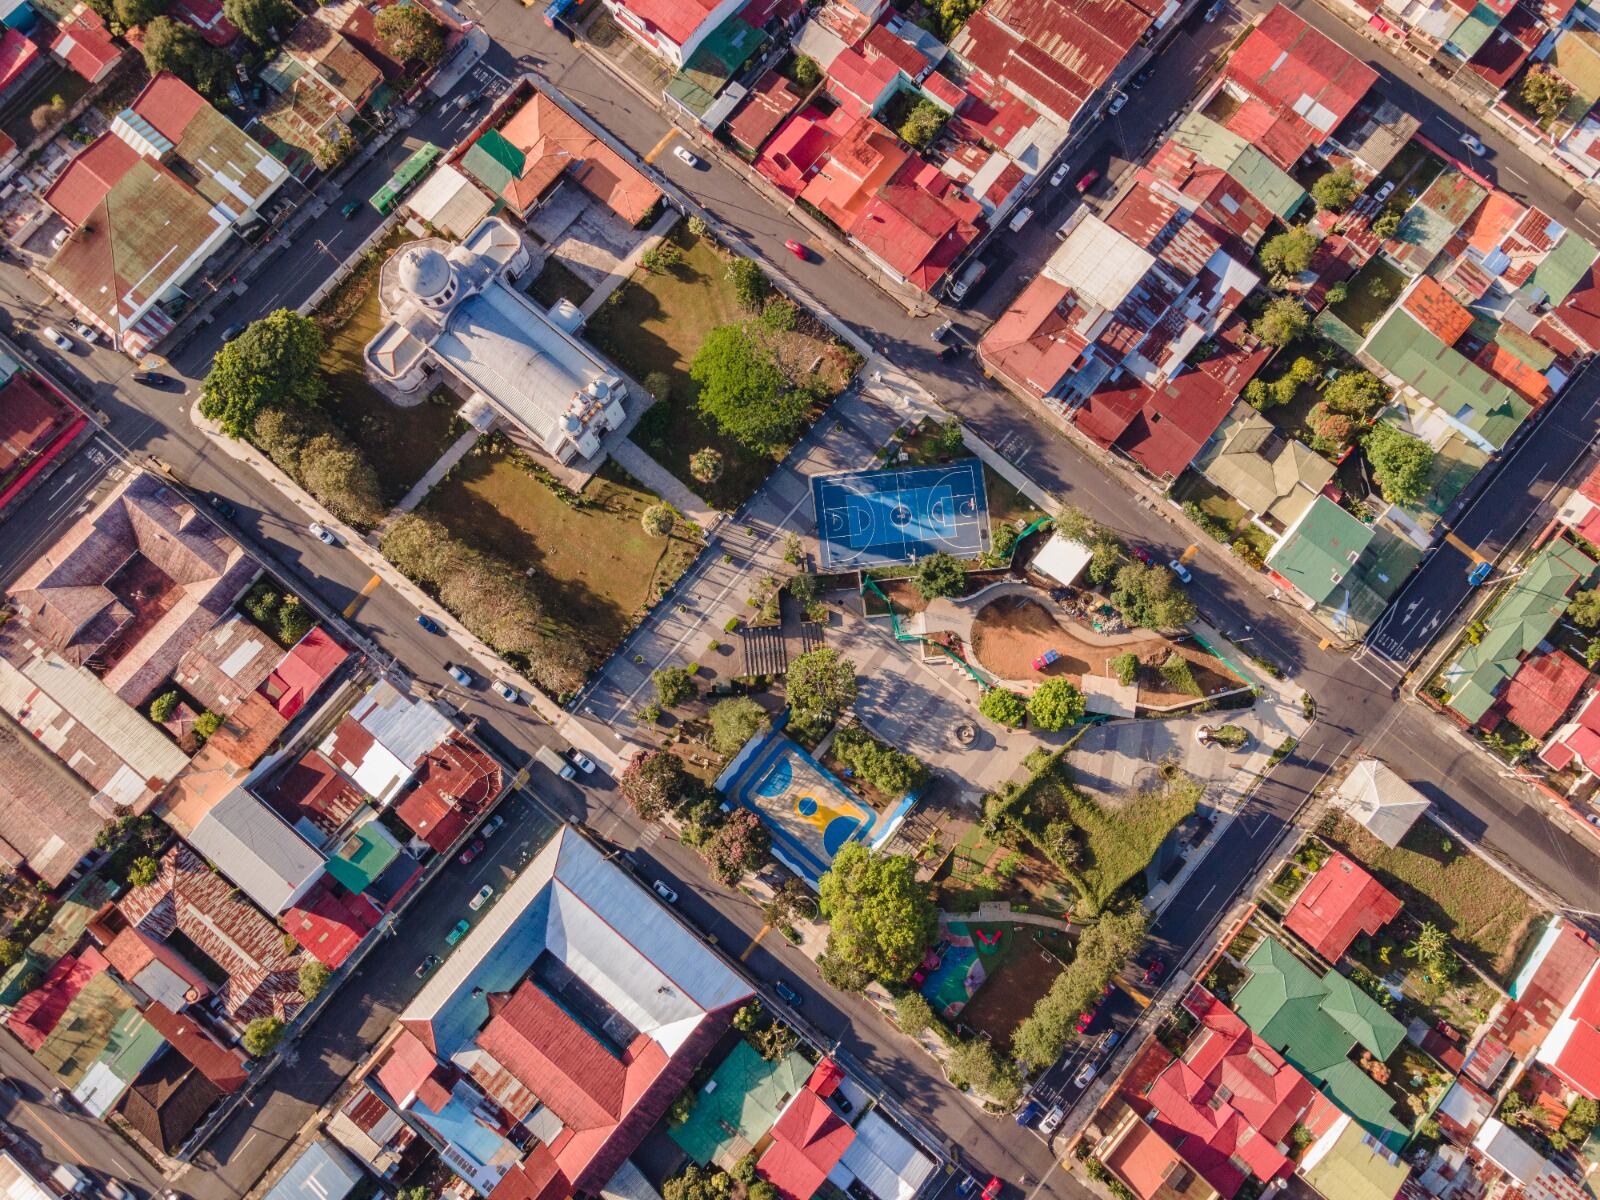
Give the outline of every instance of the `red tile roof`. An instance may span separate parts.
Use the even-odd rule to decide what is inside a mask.
[[[979,341],[979,353],[987,369],[1001,376],[1017,389],[1040,399],[1051,391],[1078,361],[1088,343],[1074,328],[1075,295],[1065,286],[1041,273],[1028,283]],[[1125,419],[1103,443],[1108,446],[1127,424]]]
[[[439,1065],[432,1051],[408,1028],[398,1036],[377,1071],[378,1081],[396,1104],[404,1106],[410,1097],[417,1095],[432,1076]]]
[[[354,896],[329,881],[285,912],[282,919],[285,930],[307,951],[329,968],[337,969],[376,925],[382,913],[364,896]]]
[[[529,1154],[519,1163],[505,1174],[489,1194],[489,1200],[566,1200],[574,1194],[572,1185],[560,1168],[559,1163],[546,1145],[535,1140]]]
[[[583,1131],[614,1125],[622,1112],[628,1068],[532,981],[524,981],[513,993],[492,995],[489,999],[491,1018],[477,1038],[477,1045],[526,1086],[570,1128]]]
[[[224,16],[222,4],[217,0],[175,0],[168,10],[170,14],[195,28],[204,40],[217,48],[228,46],[239,36],[239,30]]]
[[[413,791],[396,807],[396,813],[406,825],[436,851],[447,851],[466,828],[466,819],[458,809],[435,789]]]
[[[752,152],[758,151],[799,104],[802,95],[775,68],[763,75],[728,123],[728,131],[735,143]]]
[[[1226,77],[1249,93],[1256,104],[1246,103],[1228,123],[1286,170],[1292,167],[1302,154],[1320,144],[1351,111],[1377,79],[1377,73],[1284,5],[1274,7],[1227,62]]]
[[[804,189],[811,172],[825,157],[839,136],[837,125],[846,110],[837,108],[827,119],[817,108],[808,108],[787,121],[770,140],[756,161],[756,169],[791,198],[798,197]]]
[[[808,1088],[798,1093],[770,1130],[773,1142],[757,1163],[757,1173],[776,1187],[783,1200],[810,1200],[854,1139],[854,1132],[821,1097]]]
[[[1239,393],[1202,371],[1189,370],[1154,388],[1142,387],[1141,405],[1115,444],[1156,478],[1174,477],[1184,470],[1222,422]]]
[[[143,1017],[177,1052],[223,1093],[232,1094],[246,1083],[247,1075],[240,1052],[223,1046],[191,1017],[176,1014],[159,1002],[153,1002],[144,1010]]]
[[[1453,346],[1471,327],[1473,319],[1470,312],[1446,292],[1442,286],[1429,276],[1421,276],[1401,306],[1424,327],[1447,346]]]
[[[0,40],[0,92],[7,90],[22,76],[40,53],[37,45],[15,29],[7,28]]]
[[[846,49],[838,55],[828,69],[829,92],[842,102],[853,103],[857,114],[865,116],[872,110],[878,99],[899,75],[900,67],[894,60],[880,54],[870,54],[863,48]]]
[[[1312,878],[1299,895],[1283,923],[1330,963],[1337,963],[1357,936],[1364,933],[1370,936],[1394,919],[1402,909],[1401,901],[1385,888],[1364,869],[1342,853],[1335,853]]]
[[[1500,696],[1499,705],[1505,718],[1533,737],[1543,739],[1555,728],[1577,697],[1590,676],[1587,668],[1569,655],[1556,649],[1544,654],[1536,654],[1525,659]]]
[[[318,625],[312,629],[292,648],[262,686],[262,691],[273,703],[278,712],[285,717],[293,717],[348,657],[349,651]]]
[[[949,178],[921,159],[908,158],[894,175],[871,197],[849,232],[853,238],[904,278],[925,291],[930,290],[978,235],[982,218],[979,205],[958,192]]]
[[[646,28],[659,32],[681,49],[713,15],[718,7],[718,0],[616,0],[617,6],[639,19]]]
[[[120,59],[121,53],[103,19],[85,5],[79,4],[59,26],[57,35],[51,44],[51,50],[65,61],[77,73],[89,82],[97,82],[107,69]]]
[[[1600,1099],[1600,971],[1592,968],[1583,987],[1575,996],[1539,1056],[1539,1060],[1569,1085],[1590,1099]]]
[[[1513,985],[1514,1001],[1502,1008],[1490,1028],[1490,1037],[1518,1058],[1526,1059],[1532,1056],[1600,957],[1600,948],[1570,922],[1564,921],[1541,955]],[[1484,1086],[1492,1086],[1493,1079],[1478,1078]],[[1477,1060],[1482,1049],[1472,1057]]]

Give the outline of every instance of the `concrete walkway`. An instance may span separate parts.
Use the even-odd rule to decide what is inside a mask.
[[[622,439],[610,448],[611,457],[647,488],[672,505],[685,518],[698,524],[707,537],[723,519],[723,515],[710,507],[646,452],[630,439]]]
[[[619,261],[610,273],[600,283],[579,309],[586,321],[617,290],[630,278],[643,255],[649,250],[660,244],[680,218],[679,211],[668,206],[645,238],[639,242],[623,260]]]
[[[463,432],[396,505],[385,520],[385,525],[399,514],[411,512],[444,477],[457,464],[473,449],[482,435],[475,429],[470,428]]]
[[[1006,901],[992,901],[981,903],[977,912],[964,914],[940,912],[938,918],[941,925],[947,925],[952,922],[987,924],[1010,922],[1034,925],[1058,930],[1070,927],[1070,922],[1065,918],[1027,912],[1013,911]]]

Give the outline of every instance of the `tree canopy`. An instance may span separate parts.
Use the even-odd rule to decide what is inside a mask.
[[[284,308],[256,321],[218,351],[202,385],[199,407],[203,416],[218,423],[224,433],[233,438],[245,437],[251,430],[258,414],[266,407],[291,408],[318,402],[326,393],[326,384],[321,373],[320,360],[325,344],[321,330],[314,320]]]
[[[1159,629],[1178,628],[1195,619],[1198,614],[1195,606],[1179,585],[1173,572],[1166,566],[1133,562],[1120,567],[1115,576],[1111,602],[1131,625]]]
[[[280,1018],[273,1016],[262,1016],[253,1020],[247,1025],[241,1038],[241,1043],[247,1054],[258,1059],[269,1053],[281,1039],[285,1029],[285,1024]]]
[[[1143,941],[1147,921],[1143,910],[1134,906],[1128,913],[1104,915],[1081,936],[1074,958],[1053,980],[1050,989],[1012,1035],[1012,1049],[1017,1058],[1031,1070],[1054,1064],[1074,1034],[1073,1024],[1078,1014],[1087,1009]]]
[[[1319,241],[1315,233],[1304,225],[1293,227],[1267,240],[1259,249],[1258,256],[1263,265],[1271,275],[1297,276],[1308,268]]]
[[[1303,334],[1309,325],[1309,318],[1305,308],[1298,300],[1291,297],[1280,297],[1271,301],[1251,325],[1252,334],[1268,345],[1280,348],[1287,345]]]
[[[1311,189],[1311,194],[1319,208],[1339,212],[1348,207],[1362,189],[1352,170],[1347,164],[1327,172],[1315,181]]]
[[[1400,430],[1386,422],[1380,422],[1368,432],[1363,440],[1364,452],[1385,497],[1393,503],[1413,504],[1427,492],[1427,482],[1434,458],[1433,452],[1425,442]]]
[[[1575,623],[1590,628],[1600,625],[1600,589],[1588,589],[1575,592],[1567,607],[1567,614]]]
[[[655,820],[678,806],[689,787],[689,779],[681,760],[675,755],[663,749],[637,752],[618,778],[619,790],[642,819]]]
[[[426,66],[431,66],[442,58],[445,48],[444,28],[429,12],[415,4],[394,4],[379,11],[375,20],[375,27],[385,53],[399,62],[415,61]]]
[[[1390,392],[1375,375],[1363,369],[1342,370],[1323,390],[1322,401],[1329,410],[1347,415],[1358,421],[1364,420],[1390,399]]]
[[[841,657],[835,648],[823,646],[799,656],[790,663],[786,676],[786,692],[788,703],[795,713],[808,719],[830,723],[835,720],[854,702],[857,690],[855,662]]]
[[[859,842],[849,842],[835,854],[830,870],[821,877],[818,894],[821,913],[830,926],[826,954],[867,975],[889,984],[903,983],[917,967],[938,932],[937,910],[925,885],[916,879],[916,864],[909,856],[873,853]]]
[[[947,120],[948,112],[926,98],[919,98],[912,107],[897,131],[900,138],[913,148],[919,150],[926,149],[935,139]]]
[[[913,567],[911,575],[914,586],[925,600],[962,595],[966,588],[966,567],[961,561],[945,551],[937,551],[924,557]]]
[[[1550,69],[1540,66],[1535,66],[1528,70],[1523,79],[1520,91],[1521,98],[1526,105],[1534,110],[1543,121],[1552,121],[1562,113],[1573,98],[1574,89]]]
[[[749,809],[741,807],[730,812],[699,849],[711,873],[725,885],[732,886],[747,872],[759,869],[767,859],[771,843],[770,833],[757,814]]]
[[[690,376],[700,385],[699,408],[720,431],[757,453],[769,453],[788,444],[799,432],[809,404],[804,393],[792,389],[766,349],[758,344],[746,326],[734,324],[714,328],[706,337],[690,366]]]
[[[144,26],[142,53],[147,68],[152,75],[168,70],[205,95],[214,98],[220,95],[224,85],[223,56],[205,43],[191,27],[163,15],[154,17]]]
[[[1007,727],[1017,727],[1021,725],[1027,713],[1027,705],[1021,696],[1016,693],[1000,687],[993,687],[984,691],[979,701],[979,711],[985,717]]]
[[[713,746],[722,754],[733,754],[767,725],[766,713],[756,701],[748,697],[730,697],[717,702],[710,710]]]
[[[1082,692],[1067,679],[1058,677],[1045,680],[1028,700],[1027,709],[1030,722],[1034,729],[1049,732],[1057,731],[1081,719],[1086,711],[1086,700]]]
[[[285,0],[223,0],[223,15],[251,41],[260,46],[271,45],[273,31],[291,26],[299,17],[298,11]]]

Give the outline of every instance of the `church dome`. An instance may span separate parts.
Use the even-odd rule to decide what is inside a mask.
[[[448,290],[452,281],[452,268],[444,255],[432,247],[423,246],[407,250],[399,266],[399,278],[403,287],[424,302],[438,299]]]

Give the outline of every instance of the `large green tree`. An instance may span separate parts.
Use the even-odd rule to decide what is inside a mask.
[[[191,27],[165,16],[155,16],[143,28],[142,54],[147,68],[153,75],[166,70],[182,79],[200,92],[215,99],[221,95],[225,84],[224,56],[205,43]]]
[[[617,780],[619,789],[639,816],[647,820],[655,820],[678,806],[691,786],[690,779],[677,755],[663,749],[637,752]]]
[[[1252,322],[1251,331],[1260,340],[1270,346],[1280,348],[1289,344],[1304,333],[1309,325],[1309,317],[1305,308],[1300,301],[1291,297],[1280,297],[1269,302],[1261,315]]]
[[[1374,374],[1362,369],[1348,369],[1340,372],[1323,390],[1321,402],[1331,411],[1346,415],[1360,423],[1390,400],[1390,392]]]
[[[1427,481],[1435,455],[1425,442],[1400,430],[1386,422],[1379,422],[1363,438],[1363,449],[1386,499],[1398,504],[1413,504],[1427,492]]]
[[[382,520],[384,512],[381,486],[372,465],[354,444],[335,434],[324,434],[311,439],[300,450],[298,480],[341,520],[368,529]]]
[[[1129,624],[1153,629],[1170,629],[1180,627],[1195,619],[1198,614],[1195,606],[1178,583],[1175,575],[1168,567],[1134,562],[1125,565],[1116,572],[1111,601]]]
[[[439,21],[419,5],[412,3],[396,3],[379,11],[375,21],[375,27],[382,47],[389,56],[399,62],[416,62],[424,66],[431,66],[442,58],[445,48],[444,30]]]
[[[300,15],[287,0],[223,0],[223,15],[252,42],[259,46],[268,46],[273,42],[273,32],[291,27]]]
[[[809,404],[804,394],[791,388],[769,351],[760,345],[745,326],[736,324],[716,327],[706,337],[690,366],[690,376],[700,385],[699,408],[720,431],[757,453],[768,453],[787,445],[799,432]]]
[[[1028,712],[1030,723],[1034,729],[1050,732],[1057,731],[1081,719],[1086,711],[1086,699],[1082,692],[1066,678],[1050,678],[1043,682],[1028,700]]]
[[[1315,233],[1305,226],[1295,226],[1267,240],[1258,251],[1258,256],[1262,264],[1271,275],[1296,276],[1308,268],[1319,241]]]
[[[1073,1036],[1075,1018],[1101,996],[1102,990],[1143,942],[1147,921],[1144,911],[1136,906],[1126,913],[1107,914],[1081,935],[1073,960],[1055,977],[1049,990],[1013,1034],[1012,1050],[1027,1069],[1040,1069],[1055,1062]]]
[[[840,656],[835,648],[823,646],[799,656],[789,664],[785,682],[788,704],[798,717],[819,723],[833,723],[854,701],[857,689],[855,662]]]
[[[924,557],[912,568],[911,577],[914,585],[922,597],[926,600],[962,595],[966,588],[966,567],[961,561],[945,551],[937,551]]]
[[[1339,212],[1347,208],[1360,192],[1361,187],[1350,167],[1346,165],[1335,168],[1321,176],[1312,184],[1311,193],[1319,208]]]
[[[219,350],[201,387],[200,410],[203,416],[218,423],[224,433],[236,438],[247,436],[262,410],[271,407],[287,409],[318,402],[327,392],[319,361],[325,345],[321,330],[315,321],[287,309],[280,309],[250,324],[245,331]]]
[[[819,900],[822,916],[830,925],[826,954],[875,979],[891,984],[903,983],[918,966],[938,932],[937,911],[926,885],[916,879],[916,862],[908,856],[874,853],[858,842],[849,842],[839,850],[819,884]]]
[[[112,8],[117,22],[125,28],[142,27],[155,18],[162,15],[168,6],[163,0],[113,0]]]
[[[759,869],[767,860],[771,844],[770,833],[757,814],[741,806],[729,814],[699,849],[710,871],[725,885],[732,886],[747,872]]]
[[[1543,121],[1552,121],[1562,113],[1573,98],[1574,90],[1567,82],[1546,67],[1535,66],[1525,74],[1520,91],[1523,102],[1535,111]]]
[[[756,701],[748,697],[730,697],[717,702],[710,710],[713,746],[722,754],[732,755],[767,725],[766,713]]]

